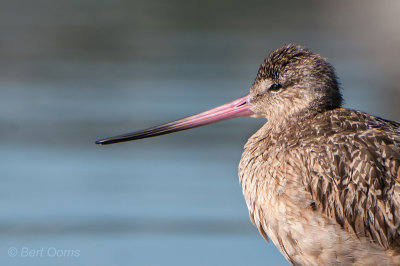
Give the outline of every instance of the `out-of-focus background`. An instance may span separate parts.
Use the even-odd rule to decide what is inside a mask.
[[[147,140],[103,147],[93,145],[96,139],[144,128],[193,114],[244,95],[251,85],[261,62],[270,51],[288,42],[303,44],[326,57],[335,66],[342,85],[347,107],[359,109],[393,120],[400,121],[400,1],[201,1],[125,0],[104,1],[82,0],[1,1],[0,26],[0,265],[288,265],[272,243],[266,244],[249,221],[246,207],[237,178],[237,165],[246,140],[265,120],[241,118],[193,130]]]

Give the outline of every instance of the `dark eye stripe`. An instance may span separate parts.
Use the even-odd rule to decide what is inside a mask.
[[[280,84],[275,84],[277,83],[273,84],[269,87],[268,91],[273,92],[278,92],[282,87],[282,85]]]

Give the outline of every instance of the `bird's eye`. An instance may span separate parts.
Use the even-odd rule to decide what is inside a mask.
[[[276,84],[272,84],[268,89],[269,92],[277,92],[282,89],[282,85],[280,84],[274,83]]]

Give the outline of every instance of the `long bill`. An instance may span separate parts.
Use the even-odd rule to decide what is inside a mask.
[[[231,102],[198,114],[181,119],[176,121],[161,125],[138,131],[126,134],[99,140],[96,141],[96,144],[104,145],[140,139],[158,136],[189,129],[225,120],[242,116],[250,116],[254,113],[250,109],[251,106],[249,102],[249,95],[247,95]]]

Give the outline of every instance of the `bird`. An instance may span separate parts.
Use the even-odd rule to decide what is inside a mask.
[[[288,262],[294,265],[400,265],[400,123],[374,116],[364,112],[343,107],[342,90],[333,67],[325,58],[301,45],[286,44],[270,53],[262,63],[248,94],[231,102],[196,115],[162,125],[131,133],[95,141],[103,145],[162,135],[241,116],[266,118],[267,122],[247,140],[238,168],[239,178],[251,220],[266,241],[271,240]]]

